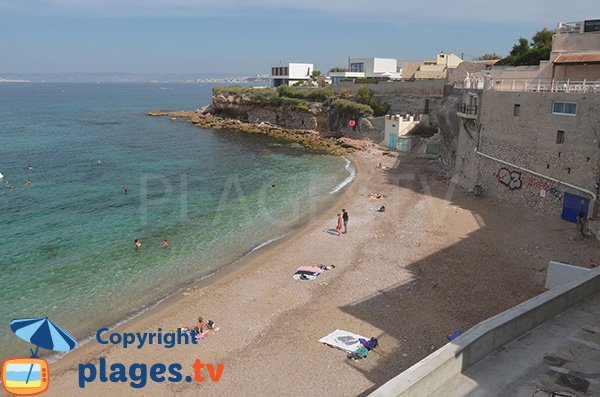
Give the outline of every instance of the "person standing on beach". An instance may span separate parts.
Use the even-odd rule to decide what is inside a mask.
[[[348,212],[344,209],[342,209],[343,216],[342,214],[344,229],[344,234],[347,234],[348,232],[347,228],[349,217],[349,216]]]
[[[341,215],[339,212],[337,215],[338,217],[336,229],[338,237],[339,235],[340,237],[340,233],[342,229],[342,224],[343,220]]]

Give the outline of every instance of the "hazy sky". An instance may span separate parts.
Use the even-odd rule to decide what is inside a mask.
[[[506,0],[491,2],[480,0],[248,0],[0,0],[0,72],[122,72],[145,73],[269,73],[271,63],[282,61],[311,62],[324,71],[333,66],[344,66],[348,57],[393,57],[401,61],[433,58],[438,51],[453,51],[465,54],[465,59],[488,52],[507,53],[519,36],[529,37],[543,27],[555,28],[557,22],[600,18],[600,0]]]

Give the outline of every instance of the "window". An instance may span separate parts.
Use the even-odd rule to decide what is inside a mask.
[[[572,102],[553,101],[552,113],[555,114],[575,116],[576,114],[577,104]]]
[[[283,70],[283,75],[287,75],[289,74],[289,70],[288,67],[284,67]]]
[[[563,144],[565,141],[565,135],[564,131],[558,130],[556,136],[556,144]]]
[[[514,105],[513,114],[515,116],[519,116],[520,112],[520,104],[516,104]]]
[[[351,63],[350,66],[351,72],[364,72],[364,63]]]

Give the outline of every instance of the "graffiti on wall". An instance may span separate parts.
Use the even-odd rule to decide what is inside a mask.
[[[537,178],[529,177],[527,181],[527,186],[531,186],[535,188],[537,188],[541,190],[547,191],[550,189],[550,185],[548,182],[536,179]]]
[[[495,175],[497,180],[501,183],[505,185],[511,190],[520,189],[522,186],[521,173],[517,171],[512,171],[512,172],[505,168],[500,168]]]

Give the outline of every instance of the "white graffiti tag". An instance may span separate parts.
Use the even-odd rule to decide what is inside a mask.
[[[505,185],[511,190],[520,189],[522,185],[521,177],[521,173],[516,171],[511,172],[505,168],[501,168],[496,175],[497,180],[501,183]]]

